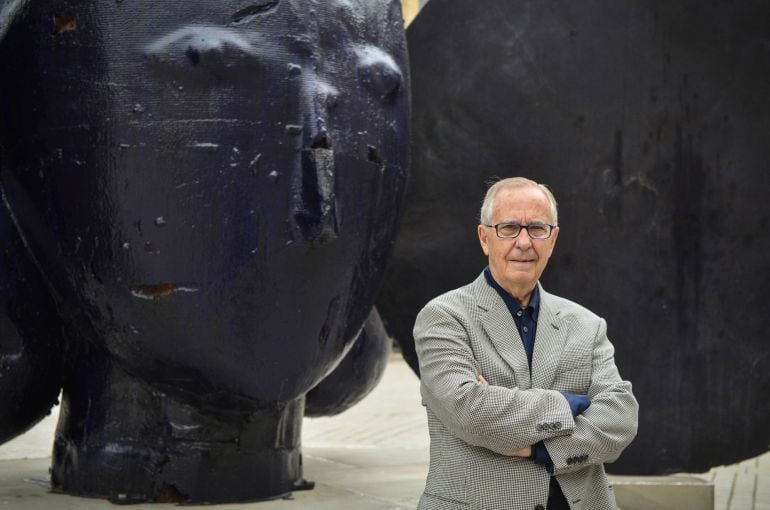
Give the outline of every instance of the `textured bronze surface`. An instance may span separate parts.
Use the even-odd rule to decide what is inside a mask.
[[[144,0],[4,1],[0,2],[0,189],[0,248],[4,249],[0,275],[0,441],[17,435],[46,413],[61,386],[65,392],[52,469],[54,489],[71,493],[107,497],[116,502],[165,501],[206,502],[240,501],[278,496],[303,486],[299,442],[305,394],[336,366],[356,338],[372,308],[400,211],[408,158],[408,66],[399,1],[311,0],[152,2]]]

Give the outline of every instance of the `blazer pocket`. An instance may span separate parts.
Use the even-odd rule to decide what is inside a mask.
[[[534,508],[539,504],[545,506],[547,502],[548,490],[550,476],[544,467],[536,464],[530,460],[516,457],[507,457],[488,451],[490,453],[478,455],[470,459],[469,474],[467,482],[467,494],[470,510],[490,510]]]
[[[569,342],[561,354],[559,362],[557,366],[557,371],[568,371],[583,367],[591,367],[592,361],[592,352],[588,347],[579,343]]]
[[[584,365],[575,367],[565,370],[561,369],[557,371],[553,384],[553,389],[560,391],[565,391],[574,393],[587,394],[591,381],[592,369],[591,365]]]
[[[469,507],[467,503],[427,492],[424,492],[419,503],[418,510],[468,510]]]

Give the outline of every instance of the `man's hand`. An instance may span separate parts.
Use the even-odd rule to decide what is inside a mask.
[[[531,445],[521,449],[513,452],[506,452],[501,455],[512,457],[523,457],[528,458],[532,457],[532,449]]]
[[[532,449],[531,445],[516,451],[510,452],[505,452],[501,455],[512,457],[524,457],[528,458],[532,456]],[[488,383],[484,377],[480,373],[477,377],[478,382],[483,385],[488,385]]]

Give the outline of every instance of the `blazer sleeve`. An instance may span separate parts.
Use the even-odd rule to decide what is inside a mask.
[[[414,330],[415,344],[419,361],[423,402],[437,417],[452,435],[472,445],[483,447],[502,454],[525,448],[545,439],[570,434],[575,425],[568,402],[558,391],[539,389],[525,390],[480,384],[477,380],[479,370],[468,341],[469,326],[460,313],[445,304],[434,302],[428,304],[418,315]]]
[[[631,383],[621,379],[614,360],[614,348],[606,335],[606,322],[600,318],[595,336],[592,357],[592,372],[588,395],[591,399],[591,406],[575,418],[575,427],[570,435],[551,438],[544,441],[554,465],[554,474],[560,474],[578,470],[591,465],[615,461],[635,436],[638,423],[638,403],[632,392]]]

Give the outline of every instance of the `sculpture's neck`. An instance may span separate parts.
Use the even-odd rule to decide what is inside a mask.
[[[117,368],[107,360],[99,360],[78,371],[65,389],[53,451],[52,486],[54,490],[81,496],[104,497],[116,503],[164,502],[219,503],[275,498],[303,487],[300,437],[305,397],[280,405],[276,404],[244,415],[212,416],[171,398],[142,381]]]

